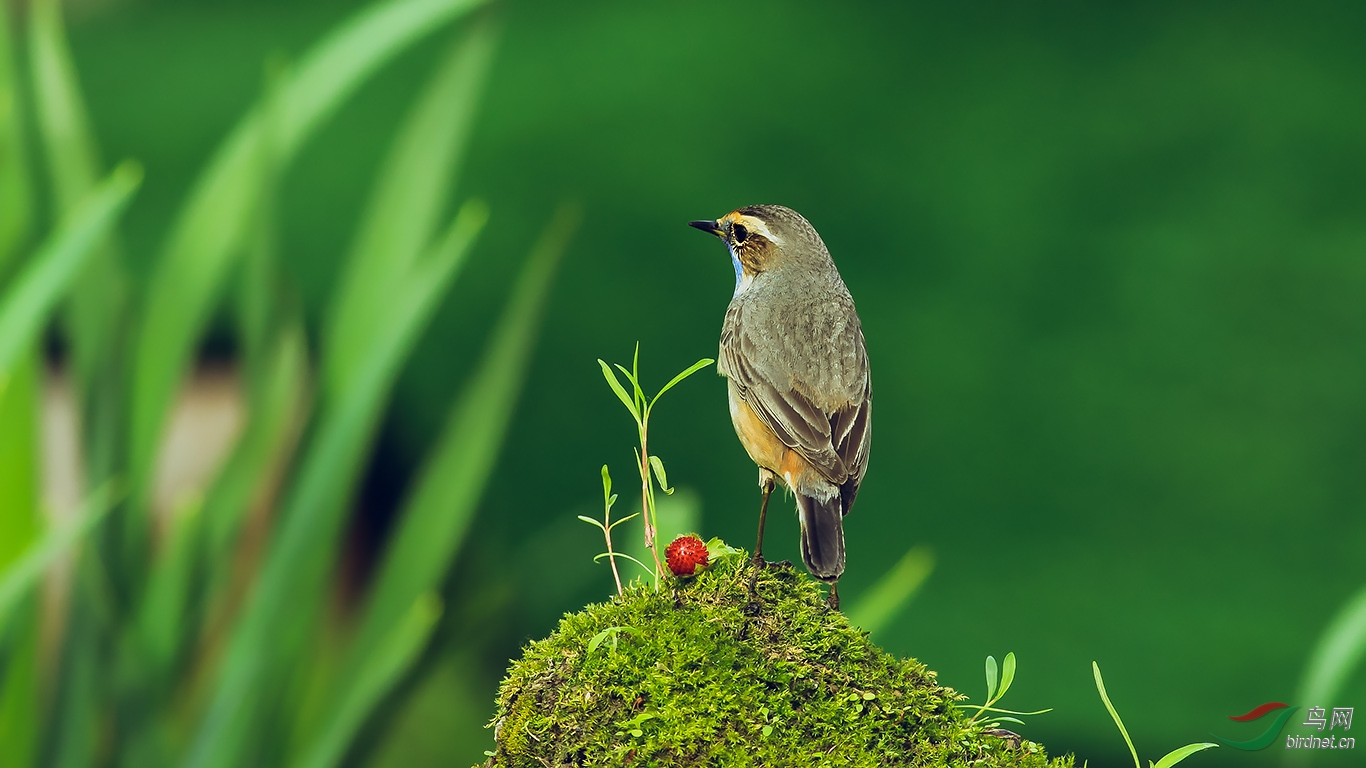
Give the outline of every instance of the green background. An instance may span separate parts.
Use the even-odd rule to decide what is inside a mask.
[[[630,488],[632,425],[603,383],[594,358],[626,362],[638,340],[648,389],[714,349],[733,276],[723,247],[683,224],[755,202],[785,203],[806,215],[824,236],[858,304],[868,340],[878,407],[870,472],[847,528],[849,566],[841,592],[852,601],[914,544],[932,546],[939,565],[913,603],[875,638],[893,653],[917,656],[979,701],[982,657],[1014,650],[1022,667],[1006,706],[1056,708],[1023,728],[1025,735],[1107,766],[1128,759],[1090,680],[1094,658],[1146,761],[1187,742],[1260,733],[1224,719],[1266,701],[1366,707],[1366,677],[1359,673],[1338,702],[1292,702],[1303,664],[1324,624],[1366,578],[1366,191],[1366,58],[1358,6],[1026,4],[625,3],[503,2],[503,36],[457,196],[483,196],[494,212],[480,254],[520,252],[562,198],[582,202],[586,216],[555,287],[526,392],[456,574],[440,639],[370,742],[374,760],[472,763],[492,742],[485,723],[500,673],[526,640],[547,634],[560,614],[611,592],[595,531],[573,518],[600,509],[599,465]],[[68,9],[74,55],[106,158],[140,158],[147,182],[122,227],[131,261],[146,266],[202,161],[262,90],[266,59],[295,55],[360,4],[217,2],[91,2]],[[290,281],[315,321],[388,138],[447,40],[443,33],[383,70],[306,149],[281,190],[282,258]],[[516,264],[476,255],[403,374],[358,511],[356,550],[372,553],[417,458],[425,451],[497,312]],[[699,494],[703,534],[750,546],[757,504],[754,470],[728,425],[723,381],[703,373],[671,392],[654,421],[652,446],[668,463],[670,480]],[[771,517],[766,553],[796,559],[796,527],[789,513]],[[1276,746],[1256,756],[1225,749],[1191,758],[1190,765],[1270,765]],[[206,353],[229,355],[234,343],[223,332]]]

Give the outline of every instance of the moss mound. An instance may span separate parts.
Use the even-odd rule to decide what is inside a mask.
[[[1049,760],[1040,746],[1026,740],[1018,745],[986,733],[952,704],[962,696],[936,683],[934,673],[913,659],[900,660],[879,649],[841,614],[824,608],[824,587],[786,563],[772,565],[758,576],[758,604],[747,591],[751,571],[743,558],[729,558],[701,575],[657,592],[638,583],[616,598],[565,617],[550,638],[530,644],[501,687],[494,724],[497,746],[486,767],[637,766],[1011,766],[1067,768],[1071,758]],[[595,643],[593,639],[611,627],[630,627],[609,632]]]

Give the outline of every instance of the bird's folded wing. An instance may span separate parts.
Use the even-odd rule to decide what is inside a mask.
[[[743,330],[728,322],[722,332],[719,365],[721,373],[734,383],[742,398],[785,445],[796,451],[833,484],[842,485],[849,477],[851,472],[832,441],[832,417],[793,387],[791,377],[751,362],[762,358],[753,347],[753,340]]]

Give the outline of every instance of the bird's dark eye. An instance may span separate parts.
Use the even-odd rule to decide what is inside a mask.
[[[748,229],[743,224],[735,223],[732,228],[732,237],[734,242],[738,244],[743,242],[748,238],[749,234]]]

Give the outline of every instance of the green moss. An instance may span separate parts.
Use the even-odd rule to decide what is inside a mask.
[[[577,766],[1014,766],[1067,768],[1071,758],[1048,760],[1040,746],[1026,740],[1017,748],[983,730],[952,704],[962,696],[936,683],[934,673],[914,659],[900,660],[881,650],[841,614],[825,609],[823,587],[787,564],[771,566],[758,580],[759,605],[748,594],[748,561],[733,557],[705,573],[657,593],[639,583],[617,598],[565,617],[550,638],[530,644],[501,687],[495,720],[496,752],[485,765],[509,768]],[[594,637],[609,627],[630,627],[637,632],[621,631],[587,650]]]

